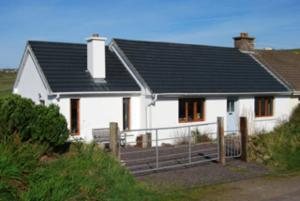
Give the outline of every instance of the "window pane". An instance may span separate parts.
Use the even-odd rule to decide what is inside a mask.
[[[273,116],[273,98],[271,97],[268,98],[267,107],[267,115],[271,116],[272,114]]]
[[[75,134],[79,133],[79,110],[78,112],[79,106],[79,100],[77,99],[71,99],[71,133],[77,133]]]
[[[189,100],[188,103],[188,121],[193,121],[194,117],[194,101],[193,100]]]
[[[273,114],[273,97],[259,97],[255,98],[255,115],[259,117],[262,116],[272,116]]]
[[[197,114],[196,115],[197,119],[204,119],[204,100],[203,99],[199,99],[197,102]]]
[[[259,100],[259,98],[255,98],[255,116],[260,116],[259,105],[260,98]]]
[[[130,99],[128,98],[124,98],[123,101],[123,129],[125,130],[130,128],[129,123],[130,125],[129,121],[130,123]]]
[[[234,108],[235,100],[227,100],[227,112],[234,112],[235,106]]]
[[[264,106],[266,106],[265,102],[265,98],[261,98],[261,116],[265,116],[266,115],[266,111],[265,113],[266,110],[266,107]]]
[[[184,99],[179,99],[179,121],[184,122],[194,121],[203,120],[204,118],[204,99],[188,98]]]
[[[179,99],[179,121],[184,121],[185,119],[185,101],[183,99]]]

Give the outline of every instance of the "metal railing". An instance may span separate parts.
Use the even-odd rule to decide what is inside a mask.
[[[226,158],[239,158],[241,155],[241,143],[242,145],[241,138],[241,134],[240,130],[237,130],[233,131],[224,131],[225,147],[226,154]]]
[[[213,123],[199,124],[185,126],[143,129],[139,129],[120,132],[120,139],[119,158],[127,167],[132,173],[143,173],[151,171],[159,170],[191,165],[209,161],[217,161],[219,158],[217,131],[217,125],[214,121]]]

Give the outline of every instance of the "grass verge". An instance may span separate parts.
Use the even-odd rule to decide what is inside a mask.
[[[84,145],[78,144],[70,146],[70,151],[62,155],[55,154],[49,157],[42,156],[44,151],[42,145],[23,144],[18,147],[5,144],[0,144],[0,200],[47,200],[51,201],[70,200],[106,200],[121,201],[161,200],[157,194],[151,191],[145,186],[139,183],[131,176],[129,172],[119,165],[118,161],[113,158],[92,145]]]

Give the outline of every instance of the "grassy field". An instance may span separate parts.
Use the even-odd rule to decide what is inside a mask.
[[[10,72],[8,73],[4,72],[0,72],[0,96],[2,96],[8,94],[12,92],[13,85],[16,77],[16,73],[14,72]]]
[[[296,54],[300,54],[300,49],[291,49],[290,51]]]

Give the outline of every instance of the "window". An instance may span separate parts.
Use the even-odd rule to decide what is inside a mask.
[[[79,99],[71,99],[71,109],[70,107],[71,111],[70,110],[71,114],[71,133],[77,135],[81,134],[80,133],[80,128],[79,119],[80,121],[79,114],[80,116],[79,109],[79,103],[80,103]]]
[[[130,128],[130,98],[123,98],[123,130],[129,130]]]
[[[272,97],[256,97],[255,100],[255,116],[258,117],[262,117],[273,116],[273,102],[274,98]]]
[[[183,99],[179,99],[179,122],[189,122],[200,121],[204,121],[204,115],[205,111],[204,109],[205,101],[204,99],[190,98],[187,98]]]

